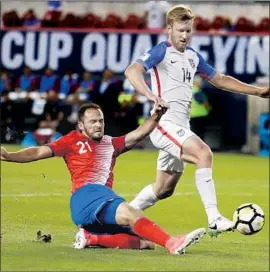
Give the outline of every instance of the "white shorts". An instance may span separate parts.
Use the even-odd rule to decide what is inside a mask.
[[[157,170],[169,171],[184,172],[185,164],[180,158],[183,143],[190,137],[196,135],[189,129],[172,123],[165,121],[167,122],[160,122],[156,129],[150,134],[150,138],[154,146],[159,149],[159,156],[157,160]]]

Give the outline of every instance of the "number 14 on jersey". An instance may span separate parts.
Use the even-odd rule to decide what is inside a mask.
[[[191,74],[188,70],[187,68],[182,68],[183,74],[183,82],[187,82],[187,80],[190,84],[191,78]]]

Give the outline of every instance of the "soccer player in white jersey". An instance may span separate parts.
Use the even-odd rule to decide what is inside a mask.
[[[162,118],[159,125],[150,136],[152,142],[159,150],[159,156],[157,162],[157,175],[155,183],[144,188],[130,204],[135,208],[143,210],[155,204],[158,200],[167,198],[172,195],[178,181],[182,175],[186,162],[196,164],[195,180],[197,188],[208,217],[209,232],[210,236],[216,236],[223,232],[230,231],[234,228],[233,222],[222,216],[218,209],[215,188],[212,173],[213,155],[208,145],[190,130],[189,120],[192,96],[193,81],[195,73],[199,73],[204,78],[218,88],[244,94],[269,98],[269,88],[261,88],[243,83],[232,77],[222,74],[209,65],[198,52],[188,46],[192,35],[194,15],[190,8],[182,5],[178,5],[170,9],[166,15],[166,21],[168,36],[168,40],[160,43],[144,54],[126,69],[125,75],[136,90],[147,97],[151,101],[155,102],[168,103],[170,108]],[[152,93],[143,80],[143,73],[149,70],[151,71]]]

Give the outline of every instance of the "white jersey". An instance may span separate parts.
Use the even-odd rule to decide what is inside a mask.
[[[216,72],[214,68],[205,61],[200,54],[190,47],[187,47],[184,52],[180,52],[173,47],[169,42],[165,41],[160,43],[141,56],[137,61],[143,65],[146,71],[150,70],[151,76],[151,86],[152,92],[170,104],[170,108],[162,117],[161,121],[168,121],[184,127],[189,128],[190,113],[192,98],[192,92],[194,75],[199,72],[201,76],[209,79],[213,77]]]

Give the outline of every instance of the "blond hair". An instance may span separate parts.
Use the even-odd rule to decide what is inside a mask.
[[[195,16],[191,9],[187,6],[183,5],[178,5],[173,7],[167,12],[166,17],[166,25],[173,25],[174,22],[179,22],[183,21],[192,20],[196,17]]]

